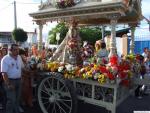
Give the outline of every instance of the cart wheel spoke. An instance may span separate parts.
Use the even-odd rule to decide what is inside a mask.
[[[48,100],[50,98],[46,97],[40,97],[43,99]]]
[[[60,83],[61,82],[57,81],[57,88],[59,91],[60,87]]]
[[[54,113],[55,109],[55,103],[52,109],[52,113]]]
[[[56,102],[57,106],[65,113],[67,113],[60,105],[60,104]]]
[[[61,78],[57,76],[54,75],[56,74],[52,74],[52,76],[48,76],[42,80],[40,84],[39,83],[38,92],[38,101],[41,109],[43,113],[73,113],[73,105],[77,105],[75,103],[75,99],[72,99],[73,90],[70,90],[70,86],[67,81],[63,78]]]
[[[47,108],[47,112],[48,111],[51,105],[51,104],[50,102]]]
[[[51,95],[48,89],[45,85],[44,83],[43,85],[46,92],[44,93],[48,92],[47,93],[50,97]]]
[[[48,104],[50,102],[48,101],[44,102],[42,103],[44,104]]]
[[[58,101],[70,110],[71,108],[71,104],[70,106],[65,103],[66,102]]]
[[[47,82],[49,87],[50,87],[51,90],[52,88],[52,86],[49,80],[45,81]]]
[[[63,85],[60,90],[60,91],[64,91],[63,90],[65,87],[65,85]]]
[[[71,102],[73,100],[69,99],[57,99],[57,101],[66,101]]]
[[[61,107],[60,109],[59,107],[59,112],[62,113]]]
[[[46,91],[44,90],[43,90],[40,91],[43,92],[48,95],[50,94]]]

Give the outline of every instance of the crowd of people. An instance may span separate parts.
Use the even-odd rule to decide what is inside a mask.
[[[12,44],[9,46],[6,44],[4,44],[0,49],[0,58],[1,66],[0,64],[1,69],[0,82],[0,109],[2,109],[6,112],[4,113],[20,113],[22,110],[20,106],[20,105],[22,102],[23,101],[31,107],[33,106],[32,101],[32,94],[31,89],[28,89],[32,86],[28,84],[32,83],[31,82],[31,79],[29,79],[27,80],[24,75],[24,74],[28,73],[30,67],[28,67],[28,63],[33,56],[35,57],[39,57],[42,59],[47,59],[51,57],[53,53],[54,50],[50,49],[45,49],[45,47],[44,46],[40,52],[39,52],[36,45],[33,45],[30,51],[28,48],[22,48],[16,44]],[[31,83],[26,84],[25,82],[29,82]],[[26,93],[28,95],[26,95],[22,93]],[[30,86],[25,86],[28,85]],[[30,91],[27,91],[28,90]]]
[[[4,108],[5,110],[6,106],[5,107],[6,104],[6,95],[5,90],[2,83],[3,83],[3,79],[1,75],[0,76],[0,106],[2,110]],[[0,62],[4,56],[7,55],[8,46],[7,45],[3,45],[0,50]],[[2,105],[3,105],[3,106],[2,107]]]
[[[150,49],[149,51],[148,47],[145,47],[143,50],[142,56],[144,57],[143,61],[145,64],[147,71],[149,71],[150,63]]]
[[[140,58],[139,56],[141,67],[141,72],[140,70],[141,76],[140,74],[140,79],[144,79],[145,74],[150,72],[150,51],[148,47],[146,47],[143,49],[143,53],[140,55],[139,53]],[[142,98],[145,93],[146,95],[145,91],[146,93],[147,87],[145,84],[141,84],[143,85],[138,85],[137,89],[135,91],[135,96],[137,96],[140,100]]]
[[[1,69],[0,82],[0,109],[4,109],[6,112],[4,113],[19,113],[20,111],[20,105],[22,102],[25,103],[31,107],[33,106],[32,101],[32,96],[31,79],[23,75],[28,74],[30,74],[28,72],[30,67],[28,66],[29,62],[31,62],[31,59],[37,57],[41,59],[48,60],[52,57],[54,52],[56,49],[55,47],[54,49],[42,47],[42,50],[40,51],[39,52],[36,44],[34,44],[31,49],[27,48],[22,48],[16,44],[12,44],[9,46],[6,44],[4,44],[0,49],[0,58],[1,66],[0,64]],[[82,51],[82,56],[81,54],[82,59],[84,62],[84,64],[86,60],[94,55],[94,48],[90,43],[86,42],[83,44]],[[100,53],[96,54],[101,57],[103,57]]]
[[[25,78],[24,74],[29,74],[28,72],[30,67],[29,67],[28,63],[30,62],[33,57],[39,57],[40,59],[49,60],[53,55],[56,49],[50,49],[44,47],[43,46],[41,51],[38,51],[37,44],[33,45],[31,49],[25,48],[20,48],[17,44],[13,44],[9,46],[7,45],[3,45],[0,49],[0,58],[1,66],[0,64],[1,69],[0,82],[0,109],[4,109],[6,112],[4,113],[19,113],[20,111],[20,104],[22,100],[28,105],[31,107],[33,106],[32,101],[32,89],[30,83],[31,85],[31,79],[27,78]],[[89,42],[85,41],[81,49],[82,52],[81,57],[83,61],[83,65],[87,65],[89,63],[88,59],[94,57],[92,56],[97,57],[96,62],[102,64],[104,64],[108,62],[108,56],[109,52],[106,48],[106,43],[102,40],[96,41],[95,48]],[[141,56],[141,63],[145,69],[145,71],[149,71],[150,63],[150,51],[148,48],[144,48],[144,52]],[[139,86],[140,90],[141,86]]]

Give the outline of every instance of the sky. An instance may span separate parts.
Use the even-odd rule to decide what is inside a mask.
[[[16,0],[17,14],[17,27],[23,28],[26,31],[30,32],[34,32],[34,29],[38,27],[35,23],[33,24],[32,18],[28,14],[37,11],[38,11],[38,5],[39,5],[41,0]],[[14,28],[14,15],[13,10],[14,12],[13,5],[13,1],[15,0],[0,0],[0,31],[12,31]],[[150,0],[142,0],[142,12],[145,17],[150,18],[150,8],[149,3],[150,5]],[[140,33],[139,32],[139,30],[145,33],[145,34],[148,33],[149,35],[149,26],[146,21],[143,21],[141,22],[142,26],[141,26],[136,30],[136,34]],[[55,23],[46,23],[48,24],[43,27],[43,32],[47,32],[57,24]],[[47,1],[45,0],[44,0],[42,1]]]
[[[17,27],[22,28],[26,31],[30,32],[34,32],[34,29],[38,27],[32,20],[33,18],[29,16],[29,12],[30,13],[38,11],[38,7],[40,4],[40,0],[16,0],[17,19]],[[13,4],[14,0],[0,0],[0,16],[1,14],[0,21],[0,31],[12,31],[14,28],[14,6]],[[49,24],[48,24],[43,27],[43,31],[45,31],[45,32],[49,29],[50,29],[56,25],[56,23],[51,24],[50,22]]]
[[[137,29],[135,33],[136,36],[141,36],[139,35],[143,36],[141,35],[145,36],[144,35],[146,36],[150,36],[149,26],[147,22],[144,20],[140,22],[142,23],[141,24],[138,28],[137,26]],[[148,19],[150,20],[150,0],[142,0],[142,12],[143,16],[144,16]]]

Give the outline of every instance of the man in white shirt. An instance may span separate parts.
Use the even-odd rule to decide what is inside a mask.
[[[1,61],[1,70],[4,81],[4,87],[6,91],[7,99],[6,109],[6,113],[19,113],[19,104],[20,98],[19,100],[21,89],[21,76],[22,70],[24,66],[23,62],[20,56],[18,55],[19,51],[18,45],[14,44],[12,44],[9,49],[9,54],[3,57]]]

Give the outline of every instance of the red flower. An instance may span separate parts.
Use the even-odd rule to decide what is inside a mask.
[[[120,84],[124,86],[129,87],[130,83],[130,81],[128,80],[122,80]]]
[[[118,76],[122,79],[126,78],[127,74],[126,72],[121,71]]]
[[[118,65],[118,57],[115,55],[114,55],[110,57],[109,61],[112,67],[113,64],[114,65]]]
[[[108,72],[107,75],[107,76],[110,80],[114,80],[115,78],[112,73]]]
[[[101,73],[108,73],[108,71],[105,66],[99,66],[99,69]]]
[[[103,57],[102,62],[105,64],[107,64],[107,60],[104,58]]]
[[[120,72],[124,70],[123,66],[121,65],[118,66],[118,71]]]
[[[90,64],[90,67],[94,67],[94,64]]]

